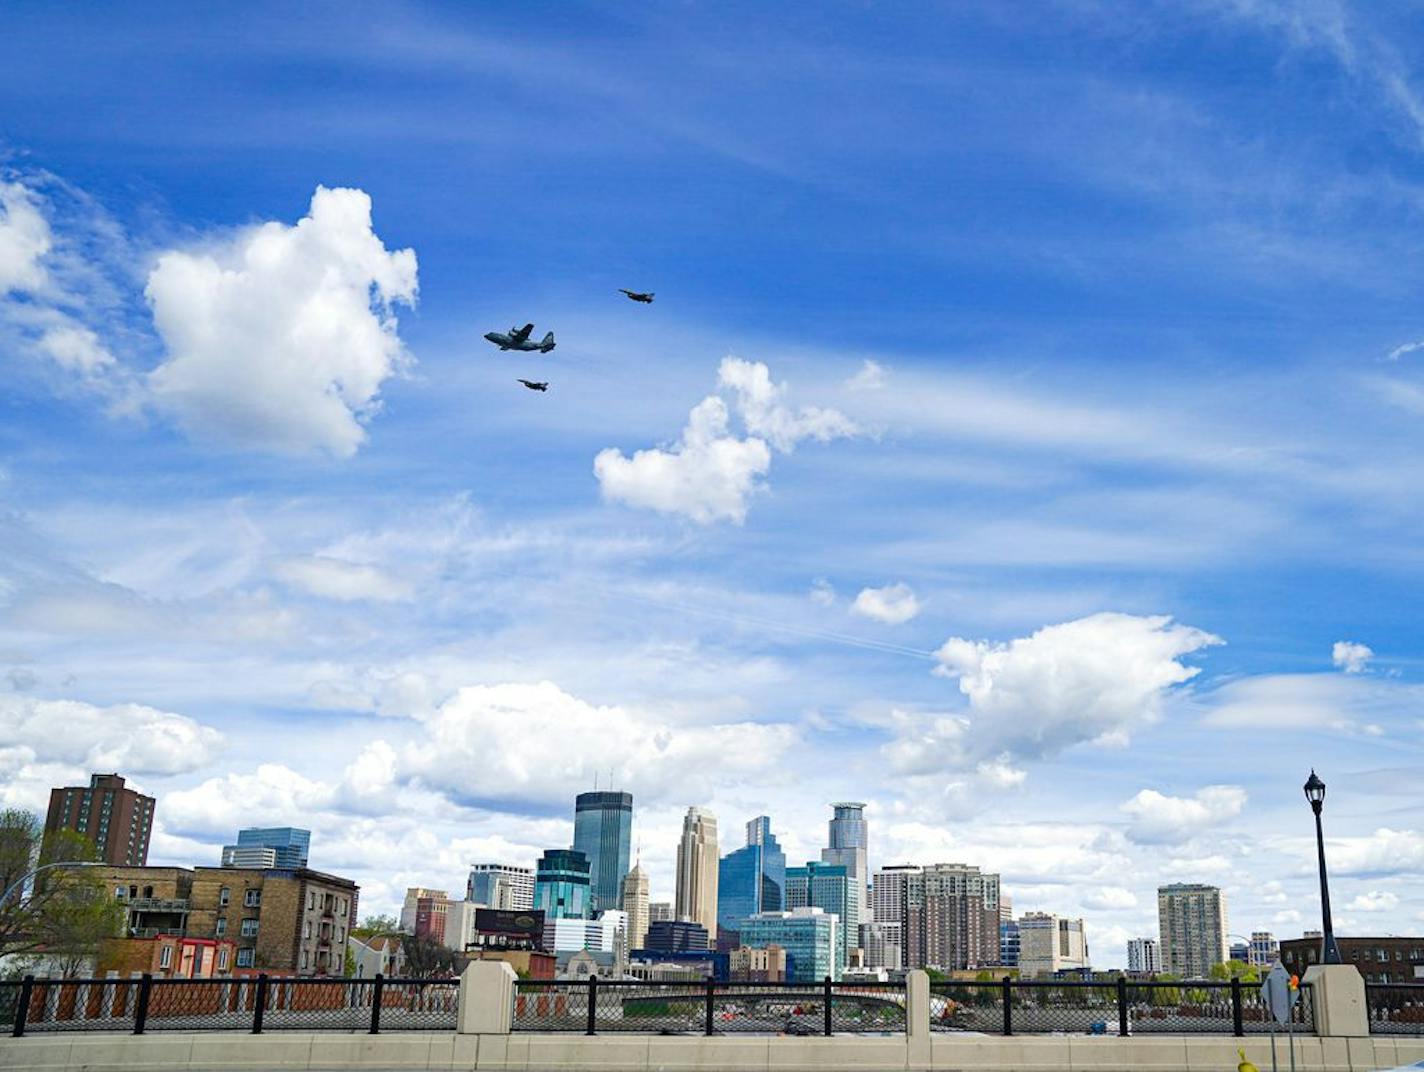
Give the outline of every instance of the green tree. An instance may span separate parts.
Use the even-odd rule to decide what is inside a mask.
[[[125,909],[108,898],[102,881],[84,869],[51,869],[26,881],[25,876],[45,865],[64,862],[94,862],[96,854],[92,841],[72,831],[59,831],[46,836],[37,815],[25,809],[0,810],[0,893],[18,883],[24,883],[0,905],[0,956],[43,952],[59,961],[62,971],[70,977],[81,970],[96,952],[102,939],[121,934]]]
[[[1245,983],[1259,983],[1261,978],[1259,968],[1242,961],[1233,959],[1226,962],[1212,965],[1208,973],[1208,978],[1217,981],[1228,981],[1233,978],[1239,978]]]
[[[401,933],[398,922],[394,917],[386,915],[367,916],[359,925],[351,930],[352,935],[359,938],[366,938],[384,936],[395,936]]]
[[[446,978],[454,974],[455,953],[441,943],[427,937],[417,937],[413,935],[405,935],[402,940],[402,950],[405,955],[405,975],[414,979]]]

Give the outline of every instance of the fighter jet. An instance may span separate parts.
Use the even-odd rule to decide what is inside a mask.
[[[516,380],[528,388],[528,389],[541,392],[546,392],[549,385],[548,382],[534,382],[523,379]]]
[[[503,351],[511,350],[549,352],[555,348],[555,338],[552,332],[547,333],[541,342],[534,342],[529,340],[534,324],[527,324],[522,327],[511,327],[508,333],[490,332],[483,337],[497,346]]]
[[[651,292],[644,293],[631,291],[623,288],[619,288],[630,300],[643,303],[652,303],[655,295]]]

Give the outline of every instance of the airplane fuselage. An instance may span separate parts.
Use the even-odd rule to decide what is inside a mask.
[[[498,346],[502,350],[516,350],[529,352],[544,350],[547,344],[526,338],[518,339],[507,334],[496,332],[490,332],[483,337]],[[552,349],[552,345],[547,348]]]

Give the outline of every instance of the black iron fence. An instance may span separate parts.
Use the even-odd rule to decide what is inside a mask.
[[[1369,1028],[1372,1034],[1397,1034],[1424,1035],[1424,983],[1396,983],[1392,984],[1366,984]]]
[[[1257,985],[1239,982],[1140,982],[1123,979],[1107,983],[1007,979],[993,982],[935,983],[931,989],[931,1029],[937,1031],[1011,1035],[1068,1033],[1120,1035],[1147,1034],[1228,1034],[1240,1036],[1286,1029],[1274,1024]],[[1302,986],[1292,1013],[1290,1029],[1303,1034],[1314,1033],[1314,1018],[1309,987]]]
[[[423,980],[374,978],[370,979],[291,978],[265,976],[211,979],[164,979],[145,975],[129,979],[52,980],[29,977],[17,982],[0,982],[0,1030],[16,1037],[29,1033],[95,1031],[144,1033],[167,1030],[194,1031],[364,1031],[455,1030],[459,989],[458,979]]]
[[[906,1029],[905,985],[894,983],[835,983],[827,979],[818,983],[686,981],[682,982],[605,981],[593,978],[587,980],[548,982],[521,980],[516,985],[513,1030],[518,1032],[643,1033],[679,1035],[756,1034],[823,1035],[846,1034],[904,1034]]]

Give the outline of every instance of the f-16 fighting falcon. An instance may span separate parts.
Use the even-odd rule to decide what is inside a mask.
[[[620,288],[620,292],[625,294],[630,300],[643,303],[652,303],[654,299],[654,293],[651,292],[643,293]]]
[[[549,385],[548,382],[534,382],[523,379],[518,379],[517,382],[519,382],[531,390],[542,392],[547,391]]]
[[[490,332],[483,337],[498,346],[502,351],[513,349],[523,351],[537,351],[546,354],[555,348],[555,338],[552,332],[547,333],[539,343],[529,340],[534,324],[526,324],[521,328],[512,326],[508,333]]]

